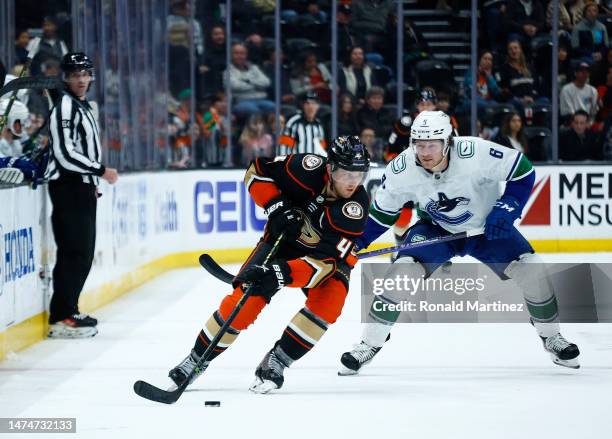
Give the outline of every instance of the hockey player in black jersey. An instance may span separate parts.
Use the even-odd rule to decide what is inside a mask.
[[[264,234],[234,280],[234,291],[224,298],[198,335],[191,353],[168,374],[177,385],[183,383],[244,293],[244,284],[250,284],[250,296],[214,350],[195,374],[194,379],[206,369],[212,360],[230,346],[242,331],[254,322],[260,312],[283,286],[302,288],[306,296],[305,306],[293,317],[280,337],[255,370],[256,379],[250,390],[257,393],[265,393],[281,387],[284,381],[283,370],[310,351],[341,313],[348,290],[350,272],[357,260],[354,250],[354,240],[361,235],[368,215],[369,198],[362,184],[368,174],[370,161],[367,150],[356,136],[340,136],[328,148],[328,158],[313,154],[300,154],[257,159],[252,162],[245,175],[245,184],[255,202],[266,210],[268,219]],[[266,266],[261,265],[272,245],[282,231],[284,238],[274,259]]]

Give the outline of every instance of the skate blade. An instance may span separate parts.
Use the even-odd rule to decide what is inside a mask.
[[[257,378],[249,388],[249,392],[250,391],[257,394],[266,394],[274,390],[278,389],[278,387],[274,382],[266,380],[262,380],[259,378]]]
[[[577,359],[576,358],[567,360],[563,360],[558,358],[552,354],[551,355],[552,362],[560,366],[575,369],[579,369],[580,365]]]
[[[358,375],[359,371],[357,370],[350,369],[343,365],[342,365],[340,369],[337,373],[339,377],[340,376],[351,376]]]
[[[70,329],[64,329],[66,328],[58,329],[50,329],[48,333],[48,338],[61,339],[89,338],[93,337],[99,333],[96,327],[86,327],[88,328]]]

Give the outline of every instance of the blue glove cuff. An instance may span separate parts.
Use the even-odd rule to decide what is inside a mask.
[[[508,195],[504,195],[499,199],[498,199],[494,206],[494,208],[502,211],[512,218],[516,219],[521,217],[522,211],[521,205],[515,197]]]

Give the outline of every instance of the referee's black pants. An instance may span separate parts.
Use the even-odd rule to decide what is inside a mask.
[[[97,194],[95,186],[73,181],[50,181],[49,186],[49,193],[53,207],[51,221],[57,247],[56,262],[53,272],[53,295],[51,299],[49,320],[50,324],[60,321],[78,312],[78,300],[92,265],[95,247]]]

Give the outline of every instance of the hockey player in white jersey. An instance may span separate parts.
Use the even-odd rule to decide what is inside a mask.
[[[529,243],[512,224],[520,217],[534,184],[535,174],[531,163],[522,153],[476,137],[452,137],[452,127],[448,116],[441,111],[424,111],[417,116],[411,128],[410,146],[387,165],[382,181],[370,206],[370,215],[363,235],[355,243],[361,249],[365,248],[394,224],[403,205],[410,200],[416,204],[420,220],[409,230],[405,242],[413,242],[476,229],[484,229],[484,234],[463,239],[405,250],[399,253],[395,263],[405,263],[410,276],[416,278],[430,275],[439,267],[454,256],[470,255],[487,265],[503,279],[512,278],[522,291],[534,326],[553,362],[566,367],[578,368],[579,349],[560,334],[556,299],[549,283],[535,272],[541,261]],[[376,312],[381,306],[371,306],[369,313],[374,323],[365,323],[361,342],[351,351],[342,354],[340,375],[355,375],[363,365],[371,361],[389,338],[392,327],[400,313]],[[373,299],[396,304],[402,298],[387,292]],[[501,194],[500,182],[506,182],[505,189]]]

